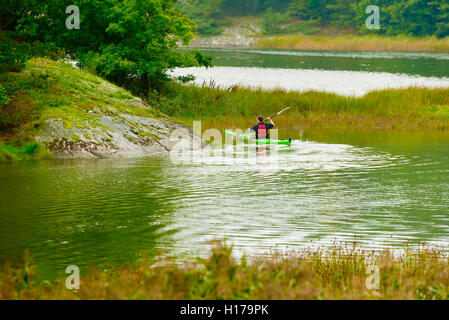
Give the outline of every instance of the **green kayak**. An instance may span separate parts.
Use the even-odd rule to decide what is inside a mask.
[[[235,137],[243,138],[244,141],[250,141],[254,142],[258,145],[264,145],[268,144],[275,145],[282,145],[291,146],[291,139],[287,140],[282,140],[262,139],[255,139],[254,134],[242,133],[237,135],[233,130],[226,129],[225,128],[224,133]]]

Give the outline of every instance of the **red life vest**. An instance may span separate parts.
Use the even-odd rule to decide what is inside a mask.
[[[265,124],[262,123],[258,125],[258,130],[256,132],[256,138],[259,139],[268,139],[268,132],[267,128]]]

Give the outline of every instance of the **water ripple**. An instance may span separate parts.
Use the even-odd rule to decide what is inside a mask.
[[[189,68],[177,68],[170,72],[170,76],[175,77],[191,75],[195,76],[194,82],[198,85],[212,83],[224,87],[229,87],[235,85],[252,88],[275,89],[284,89],[288,91],[317,91],[330,92],[348,96],[362,96],[373,90],[416,87],[439,88],[449,88],[449,78],[426,77],[382,72],[342,71],[293,69],[244,67],[214,67],[210,68],[200,67],[191,67]]]

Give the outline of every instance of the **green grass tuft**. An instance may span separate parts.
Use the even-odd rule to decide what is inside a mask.
[[[35,143],[29,143],[19,147],[8,144],[0,144],[0,162],[7,162],[25,160],[33,160],[50,159],[54,156],[42,145],[34,142]]]

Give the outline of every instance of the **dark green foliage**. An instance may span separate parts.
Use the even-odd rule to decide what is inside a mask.
[[[223,0],[222,8],[225,14],[231,16],[244,16],[264,13],[268,8],[272,8],[276,12],[283,12],[288,5],[292,0]]]
[[[197,31],[203,34],[215,35],[220,34],[223,30],[220,26],[225,22],[223,12],[221,9],[224,0],[189,0],[187,1],[178,2],[177,7],[179,7],[180,11],[184,13],[194,21],[198,26]]]
[[[391,34],[398,34],[405,33],[416,36],[423,35],[435,34],[437,30],[436,23],[442,15],[449,13],[449,11],[440,11],[440,7],[445,1],[429,1],[425,0],[423,1],[408,1],[400,2],[396,1],[385,9],[385,14],[388,16],[390,20],[386,27],[386,33]]]
[[[299,32],[302,34],[306,35],[310,35],[319,33],[320,29],[316,21],[305,21],[299,20],[301,21],[296,21],[288,25],[283,28],[284,33],[295,33]]]
[[[392,35],[404,34],[414,36],[435,35],[439,37],[443,37],[449,35],[449,1],[447,0],[343,0],[316,0],[312,1],[300,0],[295,0],[291,3],[303,3],[303,15],[301,18],[307,20],[320,18],[322,25],[330,25],[339,28],[344,28],[363,33],[376,33]],[[381,21],[379,30],[367,30],[365,24],[367,16],[366,9],[370,5],[375,5],[380,7],[380,19]],[[309,6],[314,1],[314,8]],[[322,3],[326,4],[323,10]],[[317,5],[320,1],[321,5]]]
[[[306,20],[310,19],[310,17],[308,13],[308,1],[306,0],[299,0],[295,1],[291,1],[288,7],[287,11],[290,16],[297,19]]]
[[[268,8],[264,15],[263,24],[262,23],[263,32],[266,34],[276,34],[281,33],[282,29],[281,28],[282,22],[286,20],[285,19],[284,15],[281,14],[273,11],[272,7]]]
[[[0,84],[0,106],[4,104],[7,104],[9,101],[9,97],[7,96],[5,88]]]
[[[13,43],[9,35],[5,32],[0,32],[0,74],[12,71],[16,72],[21,71],[24,66],[27,59],[27,51],[29,51],[29,45],[25,44],[24,45],[18,44]],[[6,89],[0,84],[0,106],[8,103],[10,99],[7,94]]]
[[[206,57],[197,53],[186,53],[175,50],[180,42],[187,43],[192,37],[196,26],[175,7],[177,0],[53,0],[50,6],[47,0],[26,0],[18,1],[6,0],[6,6],[9,18],[2,20],[20,41],[29,45],[33,43],[53,44],[70,56],[80,61],[80,66],[87,68],[121,86],[144,88],[141,93],[147,94],[154,82],[165,78],[165,72],[170,69],[182,66],[198,66],[207,61]],[[69,14],[64,13],[69,5],[77,5],[80,11],[80,29],[68,29],[65,24]],[[14,59],[14,55],[7,53],[8,59]],[[22,61],[17,61],[16,65],[21,65]]]
[[[202,12],[196,10],[204,7],[206,3],[210,6],[214,5],[215,22],[218,26],[223,16],[241,16],[265,14],[264,19],[264,33],[302,32],[301,27],[288,28],[281,25],[289,25],[298,21],[309,21],[318,26],[331,26],[337,29],[343,29],[363,33],[375,33],[393,35],[403,34],[415,36],[434,35],[441,38],[449,35],[449,0],[219,0],[194,0],[189,8],[190,12]],[[376,5],[380,7],[381,15],[381,29],[366,30],[365,23],[367,17],[366,8],[370,5]],[[281,22],[275,28],[275,22],[282,15],[276,16],[276,14],[286,14]],[[199,27],[199,31],[204,34],[204,28]]]
[[[46,56],[55,58],[57,57],[61,57],[62,53],[51,43],[43,43],[38,41],[28,42],[23,41],[18,35],[10,31],[5,32],[0,32],[0,73],[9,72],[20,72],[24,67],[27,60],[34,56]]]
[[[176,79],[182,83],[188,83],[195,80],[195,76],[191,74],[184,76],[180,76],[176,78]]]
[[[9,144],[0,144],[0,162],[6,162],[24,160],[49,159],[52,158],[52,154],[46,150],[44,146],[36,142],[32,142],[23,146],[16,146]]]
[[[5,72],[18,72],[22,70],[29,55],[30,49],[30,45],[26,43],[14,43],[10,37],[10,36],[5,33],[0,33],[0,73]]]
[[[328,12],[329,19],[333,24],[337,25],[342,28],[349,28],[356,29],[357,25],[355,21],[355,17],[357,17],[356,12],[359,12],[363,15],[362,18],[366,19],[365,10],[361,11],[360,8],[356,8],[358,1],[348,0],[339,0],[341,1],[330,2],[327,4],[326,9]]]
[[[307,4],[308,20],[316,20],[321,22],[324,24],[328,23],[329,20],[330,10],[327,9],[327,5],[332,2],[328,0],[307,0],[306,2]]]
[[[447,1],[435,1],[439,3],[438,8],[439,13],[438,14],[436,21],[436,30],[435,34],[438,38],[442,38],[448,36],[449,36],[449,1],[445,0]]]

